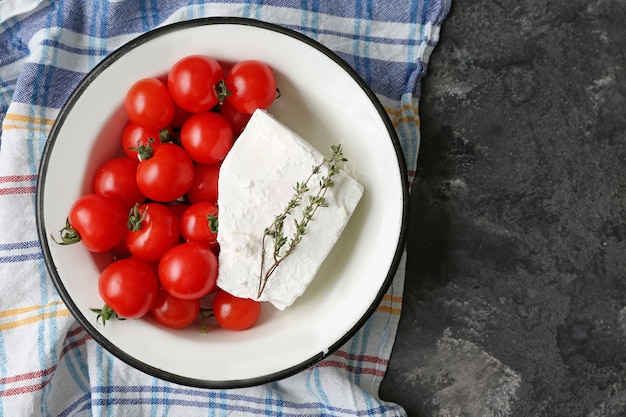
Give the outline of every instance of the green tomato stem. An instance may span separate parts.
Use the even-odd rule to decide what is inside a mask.
[[[66,219],[66,223],[64,228],[59,231],[61,242],[58,241],[51,235],[52,240],[56,243],[60,245],[69,245],[77,243],[81,240],[80,236],[77,230],[72,227],[69,222],[69,219]]]

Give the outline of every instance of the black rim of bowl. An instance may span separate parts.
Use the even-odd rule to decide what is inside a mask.
[[[377,97],[356,71],[334,52],[318,42],[294,30],[273,24],[253,19],[233,17],[208,17],[173,23],[147,32],[128,42],[107,56],[84,77],[71,94],[55,120],[42,154],[38,177],[36,203],[37,228],[45,263],[49,274],[62,299],[70,311],[91,337],[113,355],[129,365],[145,373],[170,382],[200,388],[239,388],[253,386],[289,377],[315,364],[335,351],[357,332],[375,311],[392,282],[400,262],[406,238],[409,202],[407,169],[400,143],[395,130],[386,112]],[[366,94],[384,122],[395,150],[402,183],[403,202],[400,234],[392,263],[384,282],[371,305],[356,324],[324,352],[319,353],[292,367],[259,377],[226,381],[198,379],[170,373],[147,364],[119,349],[100,333],[75,305],[57,272],[48,244],[48,239],[43,217],[45,178],[51,151],[54,146],[58,132],[75,103],[92,81],[113,62],[119,57],[148,41],[179,29],[199,26],[220,25],[243,25],[252,26],[276,32],[293,38],[311,46],[323,53],[349,74]]]

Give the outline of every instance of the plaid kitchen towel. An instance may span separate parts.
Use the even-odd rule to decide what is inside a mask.
[[[395,338],[401,308],[404,279],[404,259],[382,303],[360,331],[341,348],[316,365],[287,379],[257,387],[228,390],[208,390],[175,385],[136,371],[104,350],[78,325],[60,299],[46,273],[35,225],[35,192],[39,160],[51,126],[69,94],[91,68],[118,47],[147,30],[173,22],[208,16],[231,16],[248,17],[288,27],[313,38],[336,52],[364,78],[386,108],[402,143],[410,182],[415,174],[419,144],[418,106],[421,83],[430,55],[437,42],[442,21],[448,13],[450,0],[345,1],[293,0],[217,0],[205,2],[174,0],[0,0],[0,247],[0,416],[179,416],[258,415],[310,416],[405,415],[401,406],[380,400],[378,393]]]

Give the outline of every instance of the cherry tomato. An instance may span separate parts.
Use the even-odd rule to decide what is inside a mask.
[[[217,244],[217,234],[212,229],[216,223],[212,226],[212,222],[217,218],[218,212],[218,208],[214,203],[206,202],[200,202],[191,205],[183,214],[180,219],[180,224],[181,234],[184,240],[202,243],[208,246],[213,246]]]
[[[186,300],[174,297],[165,291],[161,290],[154,306],[151,311],[152,315],[156,321],[169,328],[178,329],[186,327],[193,323],[199,315],[200,309],[200,303],[198,299]]]
[[[236,63],[229,71],[224,80],[225,85],[230,93],[225,100],[236,110],[242,113],[251,114],[257,109],[267,109],[273,102],[276,96],[276,83],[274,75],[270,67],[264,63],[256,60],[247,60]]]
[[[173,134],[172,130],[168,128],[159,130],[160,129],[150,129],[142,127],[132,122],[128,122],[122,133],[122,147],[126,155],[131,159],[135,161],[142,160],[138,155],[137,149],[143,149],[147,148],[149,144],[153,152],[162,142],[167,142],[171,140]]]
[[[196,163],[194,166],[194,178],[191,186],[187,193],[188,201],[192,204],[200,202],[209,202],[216,203],[218,198],[218,181],[221,164],[200,164]]]
[[[140,162],[137,169],[136,180],[139,188],[146,197],[158,202],[170,202],[175,200],[184,195],[189,189],[193,181],[194,169],[193,162],[187,153],[180,146],[169,143],[165,143],[155,149],[151,157]]]
[[[233,144],[234,139],[232,128],[226,119],[218,113],[214,112],[206,112],[192,115],[186,120],[181,129],[180,136],[180,141],[182,146],[189,154],[193,160],[199,163],[206,164],[218,163],[223,160]]]
[[[61,232],[62,244],[70,244],[81,241],[90,252],[106,252],[117,246],[124,236],[126,231],[127,211],[121,202],[112,197],[93,193],[78,198],[71,207],[68,215],[66,227]]]
[[[220,107],[219,111],[227,120],[231,126],[233,133],[234,137],[236,138],[241,134],[248,122],[251,117],[251,114],[243,113],[238,111],[234,109],[227,99]]]
[[[201,55],[193,55],[182,58],[173,65],[168,74],[168,88],[174,102],[180,107],[186,111],[196,113],[208,111],[218,104],[218,98],[216,94],[216,87],[223,77],[224,73],[222,68],[218,61],[210,57]]]
[[[125,157],[111,159],[106,162],[100,167],[95,176],[93,186],[95,193],[110,196],[120,201],[128,212],[136,204],[144,203],[145,197],[138,187],[136,181],[136,173],[138,162]]]
[[[152,268],[146,263],[132,257],[116,261],[107,266],[101,274],[98,285],[100,295],[106,305],[112,309],[119,317],[129,319],[140,318],[151,310],[157,298],[159,288],[158,279]]]
[[[156,78],[145,78],[137,81],[129,88],[125,98],[124,104],[127,115],[132,122],[143,127],[153,129],[161,129],[167,127],[173,119],[175,111],[174,104],[171,98],[166,85],[160,80]]]
[[[214,297],[212,307],[214,316],[221,327],[230,330],[243,330],[248,328],[255,324],[260,315],[261,309],[261,303],[251,299],[237,297],[223,290],[218,289]]]
[[[126,233],[125,240],[128,251],[135,257],[145,261],[158,261],[163,255],[166,252],[180,242],[180,232],[179,221],[175,214],[167,207],[159,203],[149,203],[137,207],[131,214],[129,220],[129,229]]]
[[[198,299],[210,293],[215,288],[218,271],[218,260],[216,255],[208,246],[195,242],[186,242],[178,245],[166,252],[160,260],[158,272],[162,287],[172,296],[183,299]]]

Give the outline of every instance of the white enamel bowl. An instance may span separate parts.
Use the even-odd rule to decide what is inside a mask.
[[[346,342],[373,313],[390,284],[398,265],[405,239],[408,202],[407,176],[402,151],[392,125],[379,101],[353,70],[336,55],[315,41],[290,30],[253,20],[234,18],[207,18],[165,26],[137,38],[115,51],[89,73],[74,91],[54,124],[43,154],[37,193],[38,228],[44,256],[50,276],[66,305],[91,336],[111,353],[137,369],[165,380],[196,387],[227,388],[250,386],[287,377],[312,365]],[[342,143],[354,177],[364,185],[365,193],[346,229],[305,294],[286,310],[279,311],[265,304],[259,322],[249,330],[238,332],[214,329],[202,334],[196,326],[181,330],[167,330],[149,319],[110,321],[104,328],[89,309],[103,305],[97,290],[97,279],[107,260],[88,253],[82,245],[60,246],[51,239],[62,228],[71,205],[81,195],[89,192],[95,169],[106,160],[119,152],[119,138],[126,119],[122,104],[125,93],[131,84],[142,77],[164,75],[174,62],[188,54],[208,54],[227,63],[249,58],[262,60],[274,68],[281,95],[268,111],[324,153],[335,143]]]

